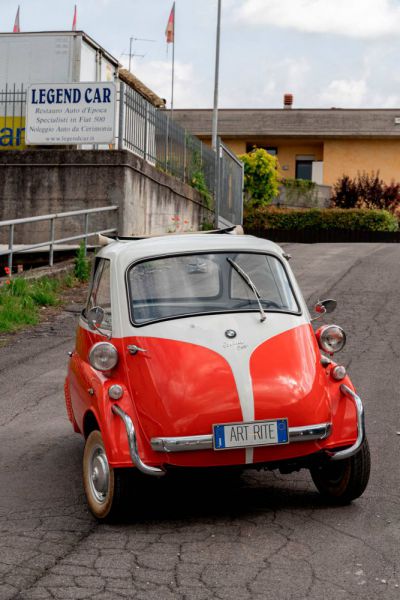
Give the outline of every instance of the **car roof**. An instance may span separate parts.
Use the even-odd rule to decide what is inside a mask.
[[[247,251],[266,252],[281,256],[284,252],[276,243],[255,236],[226,234],[203,234],[173,234],[143,239],[123,240],[116,240],[105,246],[100,250],[97,256],[113,260],[117,259],[119,263],[127,265],[134,261],[146,258],[151,258],[164,255],[186,253],[236,251]]]

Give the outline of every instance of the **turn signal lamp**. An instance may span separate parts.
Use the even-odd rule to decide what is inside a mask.
[[[338,365],[332,369],[331,374],[334,379],[338,381],[339,381],[343,380],[346,376],[346,369],[344,366]]]
[[[123,395],[123,391],[124,393],[122,386],[118,384],[114,384],[109,387],[109,388],[108,392],[109,396],[112,400],[119,400]]]

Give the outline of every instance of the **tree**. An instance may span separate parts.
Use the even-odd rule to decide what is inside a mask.
[[[269,205],[275,197],[279,195],[279,172],[278,174],[279,164],[277,158],[269,154],[266,150],[259,148],[255,148],[254,150],[239,157],[244,164],[244,182],[245,202],[249,205],[257,207]]]

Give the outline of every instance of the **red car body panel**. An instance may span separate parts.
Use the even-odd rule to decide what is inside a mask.
[[[132,419],[137,435],[139,452],[143,461],[153,466],[166,464],[197,467],[245,464],[247,451],[241,449],[217,451],[207,450],[174,453],[154,452],[149,441],[154,437],[175,437],[212,434],[212,425],[244,421],[236,383],[230,364],[223,355],[202,345],[156,337],[139,336],[111,339],[119,354],[119,363],[110,373],[102,373],[89,366],[88,357],[91,346],[105,338],[78,326],[76,350],[71,359],[66,383],[74,420],[78,429],[84,434],[86,416],[92,412],[101,430],[109,462],[112,467],[132,466],[125,428],[120,418],[112,413],[108,389],[114,382],[122,385],[125,393],[117,403]],[[350,380],[335,381],[330,374],[334,364],[324,368],[321,364],[321,356],[311,324],[303,324],[270,338],[255,348],[250,357],[249,369],[253,388],[255,420],[287,418],[290,427],[332,422],[332,434],[326,440],[291,443],[284,445],[254,448],[253,463],[259,463],[289,459],[314,453],[322,449],[336,448],[353,444],[357,436],[355,405],[340,393],[340,384],[344,383],[352,388]],[[130,344],[145,347],[148,352],[131,355],[126,347]]]

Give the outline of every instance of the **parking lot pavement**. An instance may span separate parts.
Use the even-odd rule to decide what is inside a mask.
[[[7,346],[0,349],[1,396],[0,409],[0,600],[89,598],[99,600],[123,598],[169,600],[250,599],[301,600],[396,599],[400,598],[400,454],[399,343],[400,249],[398,245],[347,244],[284,245],[293,256],[291,263],[310,306],[314,300],[328,296],[338,299],[338,310],[331,318],[345,329],[349,341],[340,358],[348,367],[366,407],[367,426],[373,464],[370,484],[364,495],[350,506],[337,508],[324,504],[316,492],[306,471],[286,476],[252,471],[238,479],[193,477],[169,481],[152,481],[137,487],[132,500],[132,516],[120,525],[98,525],[86,510],[81,483],[82,439],[72,432],[65,413],[62,389],[68,350],[72,349],[75,317],[65,312],[52,322],[15,336]]]

